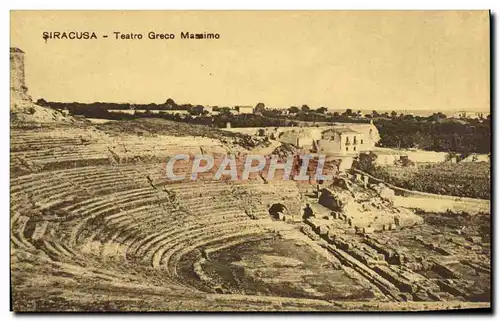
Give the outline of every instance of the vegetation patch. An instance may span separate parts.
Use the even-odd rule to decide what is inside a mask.
[[[406,167],[398,166],[375,166],[368,170],[370,174],[390,184],[407,189],[437,194],[486,199],[490,199],[491,195],[490,188],[490,164],[485,162],[471,162],[469,163],[443,163],[421,164],[417,167],[411,166]]]

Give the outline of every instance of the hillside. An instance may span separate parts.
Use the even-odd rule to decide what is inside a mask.
[[[271,143],[266,137],[257,137],[245,134],[225,131],[215,128],[202,125],[190,124],[161,119],[150,118],[152,119],[142,119],[110,122],[104,124],[96,125],[96,128],[111,134],[136,134],[140,136],[155,136],[160,135],[167,136],[182,137],[189,136],[210,138],[219,140],[224,143],[242,146],[246,149],[252,149],[258,147],[268,147]]]
[[[11,91],[10,118],[12,127],[18,125],[25,123],[73,123],[77,121],[72,116],[66,116],[59,111],[49,108],[40,106],[32,102],[29,96],[20,94],[14,91]]]

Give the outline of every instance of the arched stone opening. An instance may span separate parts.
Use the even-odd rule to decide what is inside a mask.
[[[275,219],[279,220],[283,220],[288,211],[287,207],[281,203],[275,203],[270,207],[268,211],[271,216]]]

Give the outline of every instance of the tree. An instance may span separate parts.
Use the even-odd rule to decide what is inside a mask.
[[[409,120],[412,121],[414,120],[414,116],[411,114],[407,114],[403,116],[404,121],[405,120]]]
[[[304,112],[309,112],[310,110],[310,109],[308,105],[304,104],[303,106],[302,104],[301,110]]]
[[[437,112],[439,113],[434,113],[430,116],[427,119],[427,120],[436,122],[440,122],[439,121],[447,118],[447,116],[441,112]]]
[[[328,109],[325,107],[321,107],[317,109],[316,112],[323,114],[324,114],[326,113]]]
[[[373,110],[371,114],[373,118],[378,117],[379,117],[379,113],[375,110]]]
[[[363,153],[359,154],[358,158],[356,161],[353,165],[360,170],[369,173],[374,170],[376,165],[375,164],[378,155],[371,151],[368,153]]]
[[[349,117],[352,116],[353,116],[353,112],[352,109],[346,109],[346,112],[345,110],[344,115]]]
[[[220,109],[220,114],[229,115],[231,114],[231,111],[229,107],[223,107],[221,108]]]
[[[84,109],[84,111],[82,114],[90,118],[105,118],[109,117],[109,114],[107,109],[103,106],[96,106],[98,107]]]
[[[261,113],[265,111],[265,104],[261,102],[260,102],[256,105],[255,110],[255,112],[259,112]]]
[[[190,114],[193,115],[200,115],[202,114],[204,110],[204,106],[200,105],[199,105],[192,107],[190,111]]]
[[[438,118],[442,119],[446,119],[447,117],[444,113],[440,112],[438,112],[437,115]]]
[[[169,98],[168,98],[165,103],[164,105],[169,109],[171,109],[177,106],[177,105],[173,99]]]
[[[392,111],[390,115],[392,116],[390,117],[394,119],[397,118],[397,112],[396,111]]]
[[[299,108],[295,106],[292,106],[288,109],[289,113],[297,113],[299,112]]]

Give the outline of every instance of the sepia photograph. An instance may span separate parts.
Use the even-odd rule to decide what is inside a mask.
[[[490,35],[493,15],[488,10],[406,11],[278,10],[205,10],[87,11],[11,10],[10,15],[10,307],[13,312],[418,312],[492,312],[492,241],[491,210],[492,189],[491,60]]]

